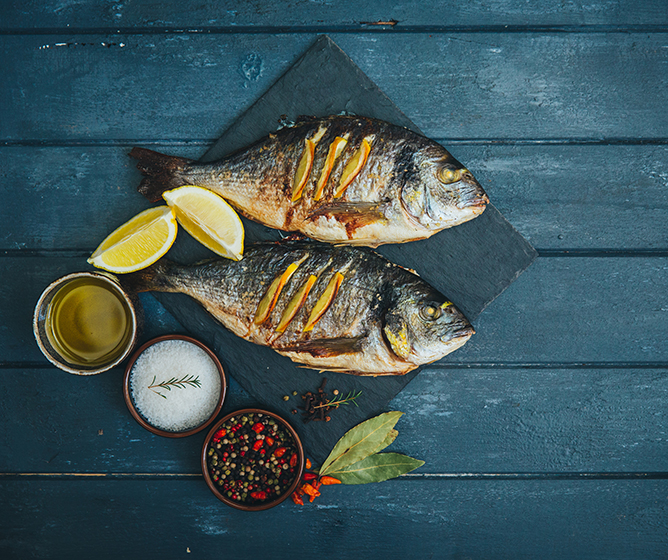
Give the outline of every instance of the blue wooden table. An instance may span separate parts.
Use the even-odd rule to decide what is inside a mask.
[[[668,557],[668,4],[665,0],[569,2],[386,2],[380,7],[352,2],[124,2],[8,0],[0,5],[0,221],[0,558],[320,558],[369,558],[628,559]],[[326,32],[426,135],[442,143],[475,173],[497,208],[540,252],[535,263],[475,320],[476,336],[463,348],[420,373],[388,406],[404,412],[394,449],[427,462],[416,473],[376,485],[328,488],[317,501],[300,508],[289,502],[259,515],[236,512],[215,499],[200,477],[198,453],[204,435],[171,441],[148,434],[127,413],[121,391],[122,368],[86,379],[53,369],[39,352],[31,332],[31,313],[41,290],[59,275],[88,268],[84,261],[102,237],[149,204],[134,190],[139,175],[126,155],[133,144],[197,158],[322,34]],[[146,337],[184,330],[149,294],[143,298],[147,319]],[[224,411],[255,403],[233,379]]]

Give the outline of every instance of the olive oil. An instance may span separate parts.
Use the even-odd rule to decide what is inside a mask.
[[[46,334],[53,348],[67,361],[77,365],[94,366],[110,362],[119,356],[126,348],[132,333],[132,318],[130,309],[120,293],[102,279],[92,278],[77,278],[62,286],[54,296],[48,307],[46,319]]]

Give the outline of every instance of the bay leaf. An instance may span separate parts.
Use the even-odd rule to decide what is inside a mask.
[[[320,476],[328,474],[332,468],[342,469],[365,458],[383,448],[393,441],[392,430],[403,413],[398,411],[392,411],[377,416],[359,424],[347,432],[336,444],[328,457],[323,463],[319,471]]]
[[[398,435],[398,431],[394,429],[391,429],[388,433],[387,437],[384,440],[376,451],[376,453],[381,451],[387,447],[392,443],[393,443],[396,438]]]
[[[331,470],[328,475],[338,479],[344,484],[362,484],[375,482],[379,482],[396,477],[409,472],[423,465],[424,461],[418,460],[405,455],[394,453],[377,453],[371,455],[360,461],[343,468]]]

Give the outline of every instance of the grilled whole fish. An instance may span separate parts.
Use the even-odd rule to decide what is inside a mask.
[[[138,190],[152,201],[158,200],[164,191],[187,184],[208,188],[224,198],[246,217],[277,229],[300,232],[314,239],[327,242],[374,246],[386,243],[398,243],[426,238],[441,230],[470,220],[482,213],[489,200],[484,191],[468,170],[437,143],[403,128],[382,121],[360,117],[335,116],[322,119],[304,118],[247,148],[213,163],[200,163],[135,147],[129,155],[139,160],[138,167],[145,176]]]
[[[390,262],[370,249],[325,245],[300,241],[249,245],[242,261],[216,259],[189,266],[181,266],[164,260],[143,271],[125,276],[123,280],[127,287],[139,291],[181,292],[191,296],[228,329],[246,340],[271,347],[279,353],[310,368],[362,375],[400,375],[441,358],[464,344],[474,332],[464,315],[441,294],[414,273]]]

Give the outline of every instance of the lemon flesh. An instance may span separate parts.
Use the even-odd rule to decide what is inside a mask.
[[[314,196],[314,201],[319,201],[322,197],[324,188],[328,180],[336,160],[342,153],[347,144],[347,137],[339,137],[337,136],[330,145],[324,167],[319,178]]]
[[[312,168],[316,143],[306,138],[304,151],[302,155],[293,181],[292,202],[299,200],[302,196],[302,192],[308,180]]]
[[[177,232],[177,223],[172,209],[167,206],[160,206],[143,211],[115,230],[101,243],[87,261],[94,266],[115,273],[125,273],[134,272],[147,267],[155,262],[167,252],[174,242]]]
[[[315,325],[322,317],[332,303],[337,294],[344,277],[340,272],[337,272],[330,280],[324,291],[315,304],[304,328],[303,332],[311,331]]]
[[[213,192],[198,186],[183,186],[163,193],[163,197],[174,213],[179,224],[192,236],[209,249],[219,255],[235,260],[239,260],[243,257],[244,234],[243,224],[234,209],[222,198]]]

